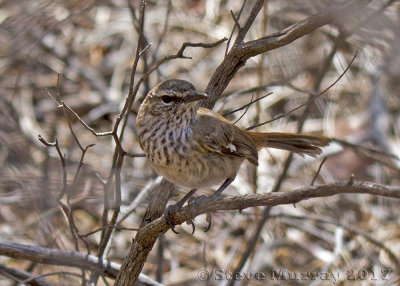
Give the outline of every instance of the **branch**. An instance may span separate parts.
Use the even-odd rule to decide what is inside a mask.
[[[342,21],[342,19],[351,15],[355,11],[368,5],[372,0],[365,1],[363,0],[355,0],[338,7],[334,7],[323,12],[314,15],[304,20],[290,26],[281,31],[265,37],[244,43],[240,48],[239,55],[247,59],[262,53],[284,46],[321,27],[327,24]]]
[[[225,89],[238,70],[245,65],[246,61],[250,58],[265,52],[282,47],[304,36],[325,25],[339,21],[366,6],[371,0],[355,0],[343,5],[336,6],[323,12],[314,15],[304,20],[294,24],[277,33],[253,41],[245,42],[240,42],[234,45],[223,61],[216,70],[211,79],[205,91],[209,97],[203,101],[203,107],[212,108],[216,101]]]
[[[11,267],[10,267],[0,264],[0,274],[11,279],[16,281],[20,284],[24,280],[24,284],[28,285],[37,286],[54,286],[54,284],[52,284],[47,281],[43,278],[34,277],[31,273]]]
[[[196,202],[186,206],[175,212],[172,216],[174,219],[174,224],[180,224],[194,218],[199,215],[209,213],[226,210],[242,210],[246,208],[258,206],[273,206],[285,204],[295,204],[301,201],[312,198],[327,197],[339,194],[348,193],[361,193],[400,199],[400,186],[390,186],[371,182],[355,181],[350,180],[347,182],[342,182],[318,186],[309,186],[291,191],[270,193],[266,193],[229,197],[225,197],[221,195],[213,197],[199,197]],[[144,236],[155,235],[150,233],[156,230],[166,232],[169,228],[164,218],[160,218],[149,224],[142,235]]]
[[[197,201],[178,210],[172,214],[173,224],[180,224],[202,214],[216,212],[222,210],[240,210],[251,207],[260,206],[273,206],[285,204],[294,204],[306,199],[331,196],[344,193],[352,193],[369,194],[400,199],[400,187],[395,187],[369,182],[365,182],[349,180],[348,182],[343,182],[320,186],[310,186],[305,188],[301,188],[293,191],[268,193],[230,197],[225,197],[221,196],[215,197],[200,197]],[[120,275],[115,285],[125,285],[124,282],[133,280],[142,267],[141,264],[134,262],[144,261],[147,256],[147,252],[151,250],[159,234],[165,233],[170,228],[163,216],[142,227],[135,237],[134,243],[129,252],[128,257],[136,255],[134,260],[126,261],[126,268],[132,271],[126,273],[122,279]]]
[[[293,191],[268,193],[229,197],[220,196],[214,197],[199,197],[196,202],[182,208],[171,214],[173,225],[181,224],[202,214],[211,213],[223,210],[242,210],[246,208],[258,206],[273,206],[285,204],[295,204],[306,199],[331,196],[344,193],[352,193],[369,194],[400,199],[400,187],[395,187],[369,182],[353,181],[352,179],[347,182],[336,183],[327,185],[305,187]],[[134,257],[134,259],[125,260],[122,271],[125,275],[119,275],[115,285],[128,285],[124,282],[135,280],[135,276],[141,271],[143,265],[159,234],[165,233],[170,228],[163,216],[141,227],[137,234],[127,257]]]
[[[61,266],[74,267],[95,272],[99,274],[103,274],[110,278],[114,278],[117,276],[120,266],[119,264],[104,259],[100,261],[96,256],[84,254],[84,253],[73,251],[66,251],[36,246],[26,245],[8,242],[0,242],[0,255],[14,258],[15,259],[22,259],[44,264]],[[159,286],[160,284],[154,281],[145,275],[140,274],[139,281],[146,285],[150,285]]]
[[[38,246],[25,245],[16,243],[6,242],[0,242],[0,255],[11,257],[15,259],[22,259],[45,264],[62,266],[75,267],[91,271],[105,275],[112,278],[115,278],[118,272],[119,266],[118,264],[105,260],[100,260],[95,256],[73,251],[65,251],[56,249],[52,249]]]
[[[246,21],[246,22],[242,28],[237,21],[235,21],[237,24],[239,28],[239,31],[234,43],[234,45],[239,44],[237,43],[243,42],[245,36],[249,30],[258,14],[262,8],[264,4],[264,0],[258,0],[254,5],[251,10],[250,14]]]

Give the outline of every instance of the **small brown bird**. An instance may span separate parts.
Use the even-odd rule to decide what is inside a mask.
[[[136,121],[140,145],[157,173],[172,183],[193,189],[203,188],[222,184],[215,194],[220,194],[234,179],[242,162],[247,159],[254,165],[258,165],[258,150],[265,147],[287,150],[302,155],[309,155],[314,157],[322,152],[320,147],[329,145],[330,139],[322,136],[307,135],[275,132],[267,133],[246,131],[236,126],[217,113],[205,108],[198,107],[196,101],[207,98],[206,94],[197,92],[191,83],[183,80],[174,79],[161,82],[151,90],[140,107]]]

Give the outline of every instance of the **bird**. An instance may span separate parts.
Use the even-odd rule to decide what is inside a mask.
[[[139,143],[150,163],[156,172],[167,180],[177,185],[191,189],[186,199],[192,195],[196,190],[218,185],[220,186],[214,194],[219,195],[234,180],[241,165],[245,160],[257,166],[258,162],[258,151],[263,148],[275,148],[290,151],[302,156],[307,155],[315,157],[322,152],[321,148],[329,144],[330,139],[323,136],[277,132],[258,132],[245,130],[233,124],[221,115],[207,108],[199,107],[199,101],[208,98],[207,93],[197,92],[193,84],[185,80],[177,79],[170,79],[161,82],[151,89],[142,103],[139,109],[136,120]]]

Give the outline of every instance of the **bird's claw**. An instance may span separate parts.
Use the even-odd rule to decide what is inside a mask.
[[[190,220],[186,221],[187,224],[192,226],[192,236],[195,232],[195,227],[194,220],[192,219],[188,219]]]
[[[177,203],[178,204],[171,205],[168,207],[164,213],[164,217],[166,222],[171,229],[174,233],[179,234],[175,229],[174,213],[183,207],[181,204]],[[203,195],[194,198],[192,197],[188,199],[188,205],[190,205],[194,206],[199,203],[204,199],[208,198],[207,196]],[[206,221],[208,222],[208,225],[204,232],[208,232],[211,228],[212,223],[211,214],[207,213]],[[189,219],[186,223],[192,226],[192,236],[195,232],[195,225],[193,219]]]
[[[190,205],[194,205],[199,203],[204,199],[210,198],[208,196],[202,195],[197,197],[191,198],[188,201],[189,206]],[[211,218],[211,214],[209,213],[207,213],[206,221],[208,222],[208,226],[207,227],[204,231],[204,232],[208,232],[211,228],[212,222],[211,224],[212,219]],[[194,227],[194,224],[193,225]],[[194,231],[193,232],[194,234]]]
[[[204,232],[208,232],[211,228],[212,222],[212,217],[210,213],[207,213],[206,221],[208,222],[208,226],[207,227],[205,231],[204,229]]]
[[[168,207],[167,208],[164,213],[164,217],[166,222],[170,228],[175,234],[180,234],[175,229],[174,213],[181,209],[182,207],[179,205],[175,204]],[[190,219],[186,221],[187,224],[192,226],[192,235],[194,234],[195,230],[195,225],[193,221],[193,219]]]

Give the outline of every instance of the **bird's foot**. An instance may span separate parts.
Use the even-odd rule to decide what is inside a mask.
[[[209,197],[205,195],[201,195],[196,197],[191,197],[188,201],[188,205],[191,205],[195,207],[198,204],[203,200],[209,198]]]
[[[166,222],[174,233],[179,234],[175,229],[175,225],[176,225],[174,217],[174,214],[182,208],[186,201],[190,201],[192,196],[196,191],[197,190],[193,189],[181,199],[176,204],[168,206],[164,213],[164,217]],[[191,224],[192,226],[192,234],[194,234],[195,230],[195,226],[192,219],[186,221],[187,224]]]
[[[208,226],[207,227],[204,231],[204,232],[208,232],[211,228],[212,222],[212,217],[210,213],[207,213],[206,221],[208,222]]]
[[[175,224],[174,214],[182,208],[179,205],[175,204],[173,205],[168,206],[164,213],[164,217],[166,222],[171,229],[174,233],[178,234],[180,233],[175,230],[175,228],[176,222]]]

